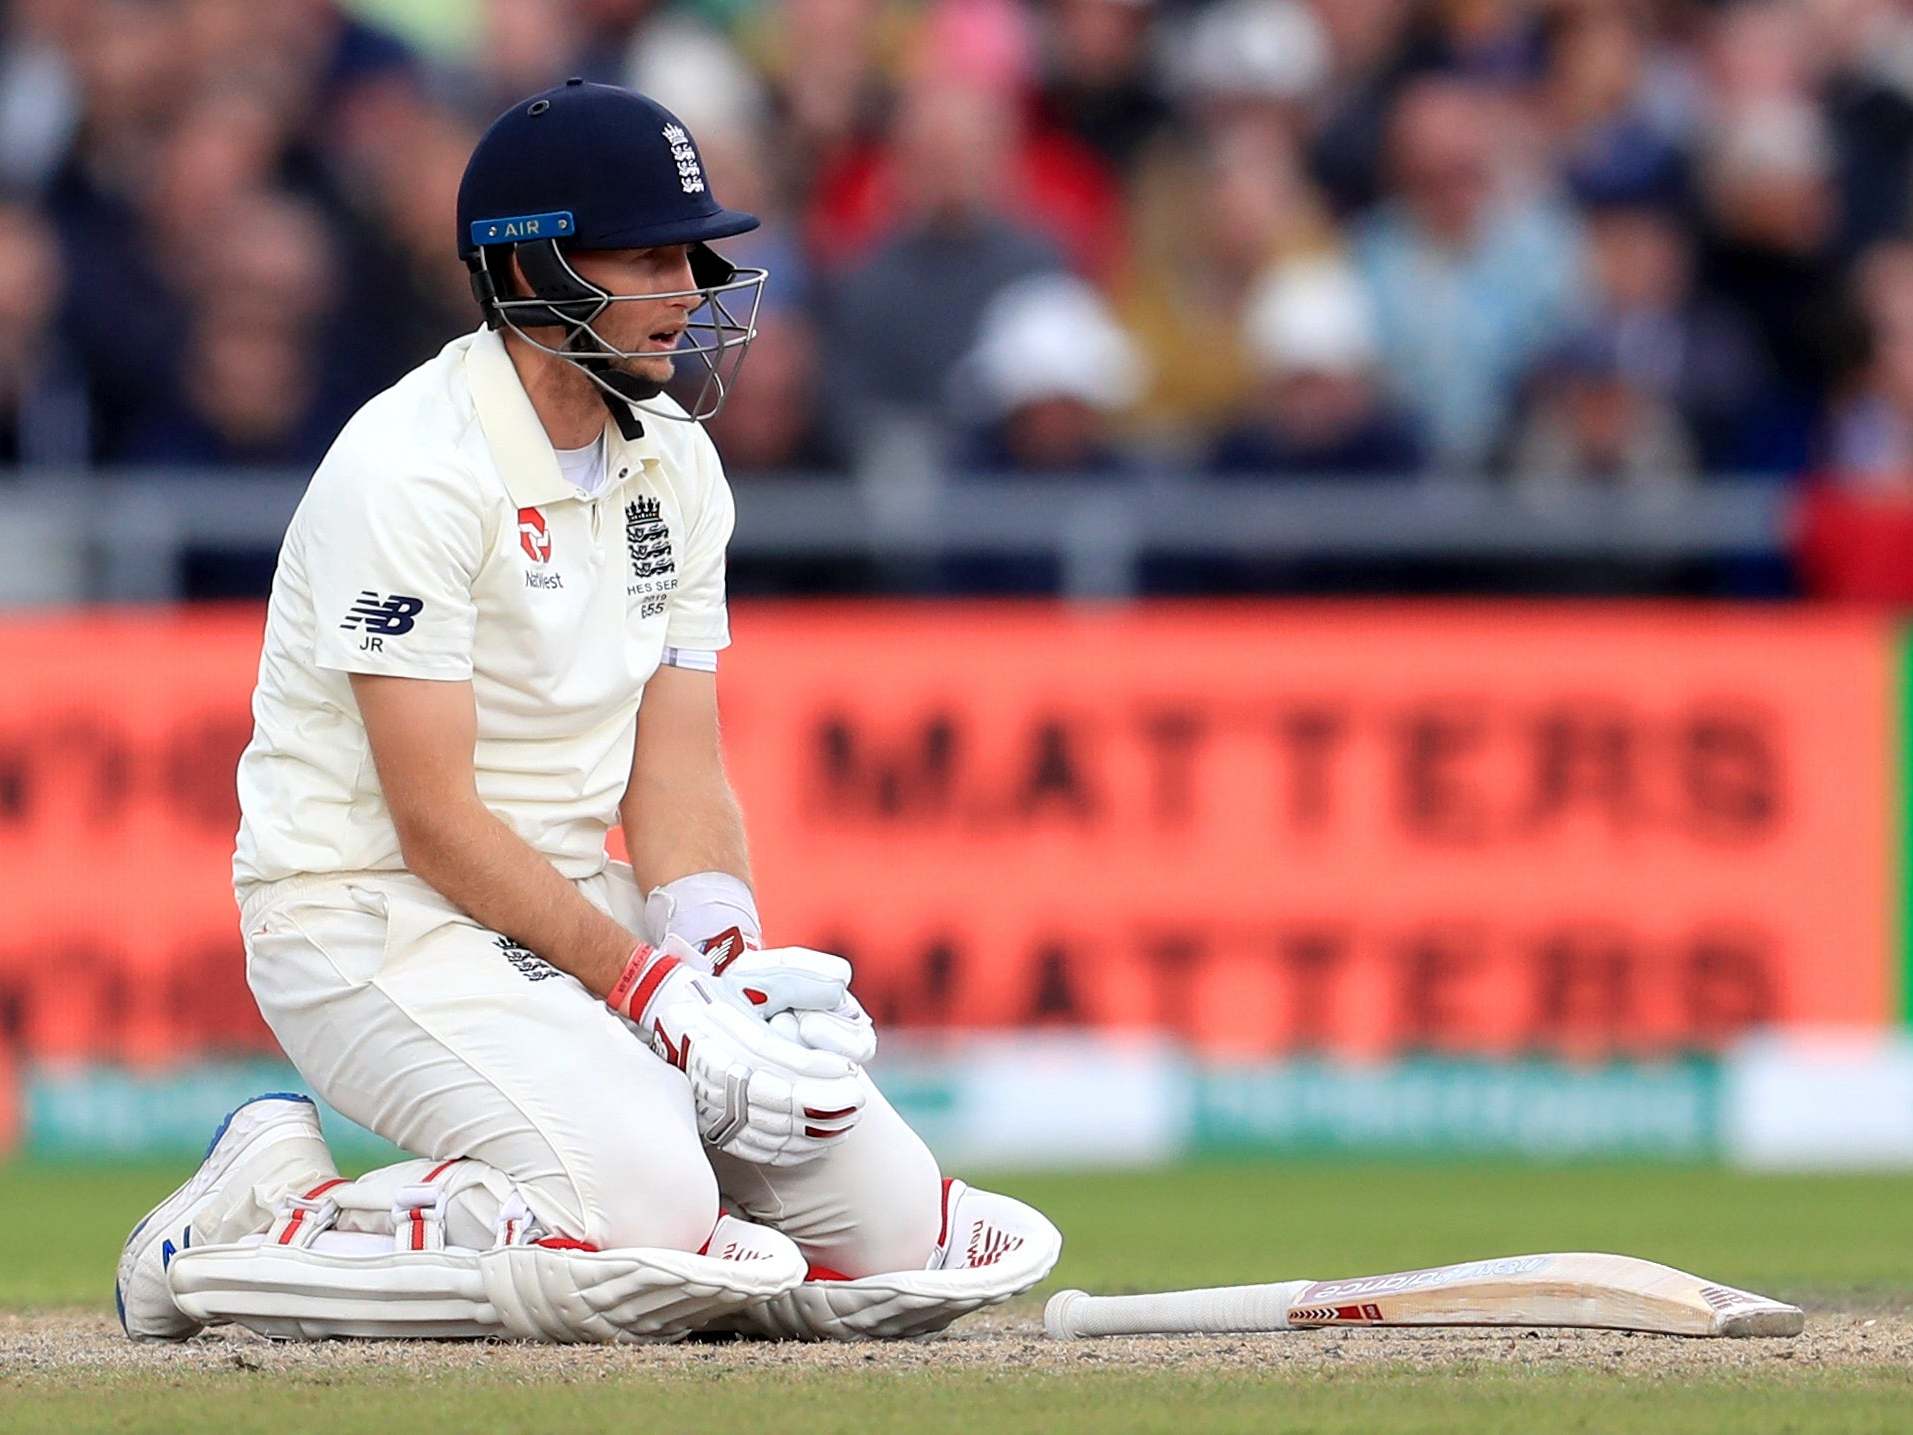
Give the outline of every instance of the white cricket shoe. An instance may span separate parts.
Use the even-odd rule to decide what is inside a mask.
[[[182,1340],[198,1332],[203,1324],[179,1311],[169,1287],[167,1269],[176,1253],[194,1246],[237,1241],[266,1228],[282,1195],[335,1178],[338,1173],[322,1134],[315,1105],[309,1097],[292,1093],[266,1093],[240,1105],[217,1128],[198,1171],[135,1225],[124,1246],[115,1277],[116,1305],[125,1334],[136,1340]]]

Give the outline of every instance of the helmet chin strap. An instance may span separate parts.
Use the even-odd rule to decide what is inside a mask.
[[[633,441],[644,436],[645,431],[635,406],[639,402],[657,397],[664,392],[665,385],[623,372],[610,369],[608,359],[593,360],[586,354],[570,359],[582,369],[588,366],[600,370],[591,376],[595,381],[593,386],[626,441]]]

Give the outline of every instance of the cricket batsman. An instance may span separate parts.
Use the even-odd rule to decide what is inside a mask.
[[[458,240],[485,323],[371,401],[348,423],[315,474],[285,537],[271,594],[248,747],[237,772],[242,812],[234,869],[250,985],[266,1021],[313,1091],[415,1157],[353,1180],[339,1176],[309,1097],[266,1094],[229,1115],[196,1174],[133,1228],[118,1266],[115,1298],[130,1337],[173,1340],[226,1320],[278,1338],[489,1337],[562,1341],[660,1340],[712,1328],[809,1339],[914,1336],[1031,1288],[1058,1260],[1061,1236],[1030,1206],[950,1179],[864,1073],[877,1041],[841,957],[762,945],[740,814],[721,761],[715,670],[729,640],[724,571],[733,500],[703,420],[718,409],[748,345],[765,271],[735,269],[709,246],[758,223],[717,203],[686,127],[643,95],[573,80],[513,106],[477,143],[458,192]],[[680,365],[693,369],[688,409],[665,393]],[[607,859],[612,823],[622,825],[631,864]]]

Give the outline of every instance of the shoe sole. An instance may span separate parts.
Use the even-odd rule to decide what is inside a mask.
[[[134,1267],[155,1240],[170,1240],[161,1234],[178,1228],[184,1233],[180,1249],[190,1248],[190,1222],[197,1213],[196,1206],[250,1146],[254,1135],[277,1122],[251,1109],[266,1103],[296,1103],[317,1109],[311,1098],[300,1093],[276,1092],[253,1097],[228,1113],[209,1141],[206,1153],[196,1173],[144,1216],[129,1233],[116,1269],[114,1292],[116,1308],[124,1334],[136,1340],[186,1339],[200,1328],[197,1324],[177,1336],[135,1335],[128,1326],[123,1291]],[[215,1164],[213,1155],[228,1138],[234,1138],[225,1159]],[[143,1242],[140,1238],[151,1227],[151,1233]]]

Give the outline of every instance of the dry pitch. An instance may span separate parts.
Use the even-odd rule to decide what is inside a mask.
[[[176,1347],[135,1346],[121,1339],[106,1302],[113,1247],[163,1173],[0,1170],[0,1207],[29,1216],[1,1240],[0,1429],[273,1430],[416,1427],[525,1431],[606,1427],[629,1421],[722,1431],[1083,1430],[1401,1432],[1407,1431],[1913,1431],[1913,1181],[1883,1177],[1749,1178],[1708,1170],[1314,1166],[1213,1167],[1119,1175],[1005,1179],[1055,1213],[1071,1246],[1053,1284],[1113,1290],[1384,1270],[1484,1254],[1567,1247],[1631,1250],[1804,1304],[1810,1317],[1799,1340],[1703,1341],[1597,1332],[1323,1331],[1264,1336],[1050,1342],[1040,1331],[1040,1297],[971,1320],[943,1338],[901,1345],[811,1346],[724,1341],[618,1349],[363,1343],[287,1346],[224,1330]]]
[[[82,1371],[175,1379],[240,1371],[265,1376],[340,1379],[369,1375],[432,1373],[534,1381],[599,1379],[625,1374],[711,1379],[744,1372],[1014,1371],[1066,1375],[1118,1370],[1321,1375],[1356,1369],[1427,1372],[1588,1370],[1666,1379],[1692,1375],[1913,1367],[1913,1314],[1814,1312],[1804,1335],[1794,1340],[1704,1341],[1613,1332],[1448,1330],[1404,1331],[1334,1330],[1263,1336],[1129,1337],[1060,1342],[1044,1337],[1039,1306],[1024,1304],[1006,1311],[985,1312],[937,1339],[876,1345],[817,1345],[726,1340],[641,1348],[347,1342],[289,1346],[231,1330],[215,1330],[179,1347],[129,1344],[112,1318],[93,1314],[0,1317],[0,1369],[12,1376],[70,1377]]]

